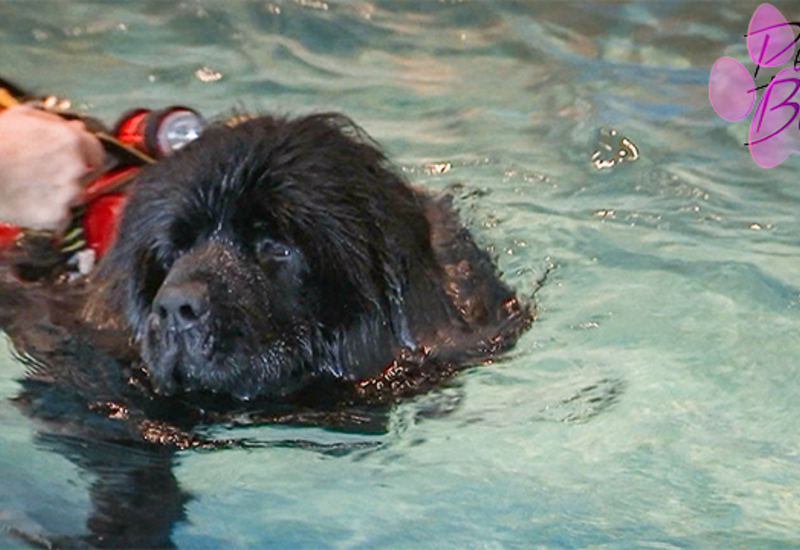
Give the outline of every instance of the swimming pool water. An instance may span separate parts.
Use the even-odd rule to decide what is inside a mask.
[[[536,296],[540,317],[505,361],[463,372],[451,386],[397,406],[385,435],[346,434],[294,427],[212,428],[212,434],[261,443],[248,449],[179,453],[173,473],[190,498],[171,538],[178,548],[447,548],[486,549],[559,548],[793,548],[800,545],[800,362],[800,186],[797,155],[772,170],[761,169],[747,153],[747,121],[731,125],[715,115],[708,101],[710,66],[723,54],[746,61],[745,31],[758,2],[325,1],[301,0],[278,2],[0,2],[0,74],[38,91],[57,93],[110,124],[127,108],[187,104],[212,117],[243,109],[296,113],[333,109],[346,112],[382,143],[411,180],[439,189],[452,188],[469,225],[496,256],[509,281],[529,295],[548,274]],[[9,404],[25,371],[2,343],[0,358],[0,547],[25,547],[9,529],[42,535],[86,535],[93,478],[37,435],[37,425]],[[627,137],[640,156],[604,170],[592,165],[593,153],[617,154]],[[800,19],[798,3],[773,2],[789,21]]]

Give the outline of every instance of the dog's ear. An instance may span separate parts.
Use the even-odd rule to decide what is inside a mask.
[[[89,281],[89,295],[82,313],[85,321],[99,328],[126,330],[133,330],[136,337],[143,322],[149,302],[155,294],[163,279],[164,273],[152,273],[155,263],[148,249],[135,246],[135,239],[123,239],[114,244],[103,259]]]
[[[124,311],[124,305],[120,303],[126,292],[124,282],[118,274],[120,270],[113,270],[105,260],[93,275],[89,283],[89,290],[88,297],[82,312],[82,317],[84,321],[98,328],[104,329],[123,330],[129,329],[130,325]]]

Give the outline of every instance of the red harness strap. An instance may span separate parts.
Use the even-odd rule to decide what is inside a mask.
[[[121,117],[112,136],[99,121],[81,117],[68,111],[68,102],[61,102],[53,98],[38,99],[29,97],[18,88],[0,78],[0,110],[21,103],[32,104],[68,119],[81,119],[103,144],[112,168],[92,181],[84,188],[79,205],[73,209],[73,222],[63,235],[52,234],[52,247],[64,253],[73,253],[87,248],[93,250],[97,259],[106,252],[115,238],[119,219],[127,196],[125,189],[141,167],[173,152],[198,136],[204,124],[200,114],[188,107],[176,106],[156,111],[140,108],[129,111]],[[25,235],[31,232],[25,228],[0,222],[0,253],[16,247],[24,247]],[[49,236],[46,232],[36,232],[36,237]]]

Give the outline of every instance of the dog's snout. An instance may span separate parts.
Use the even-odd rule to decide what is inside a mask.
[[[209,308],[208,288],[204,283],[196,281],[189,281],[180,283],[166,285],[160,289],[153,304],[153,311],[157,314],[164,325],[177,330],[187,330],[196,326],[205,316]]]

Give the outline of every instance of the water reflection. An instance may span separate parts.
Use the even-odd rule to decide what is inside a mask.
[[[27,366],[27,377],[21,381],[22,391],[12,399],[19,409],[39,422],[40,430],[35,439],[39,447],[65,457],[93,479],[89,487],[91,509],[86,524],[88,535],[56,535],[30,532],[11,526],[8,532],[31,545],[49,548],[174,548],[171,536],[174,525],[186,519],[186,505],[191,497],[181,489],[173,471],[180,450],[193,449],[216,451],[234,448],[249,449],[286,447],[311,451],[335,458],[381,446],[379,435],[387,433],[388,407],[382,406],[324,410],[294,409],[283,405],[246,412],[206,410],[195,402],[160,401],[138,387],[139,356],[123,334],[86,328],[76,318],[84,298],[84,289],[78,286],[20,284],[6,279],[0,282],[0,324],[11,338],[18,360]],[[290,433],[290,437],[265,441],[249,437],[204,437],[197,428],[206,421],[224,420],[228,433],[236,435],[236,428],[252,428],[264,423],[322,427],[356,435],[333,442],[316,442]]]

